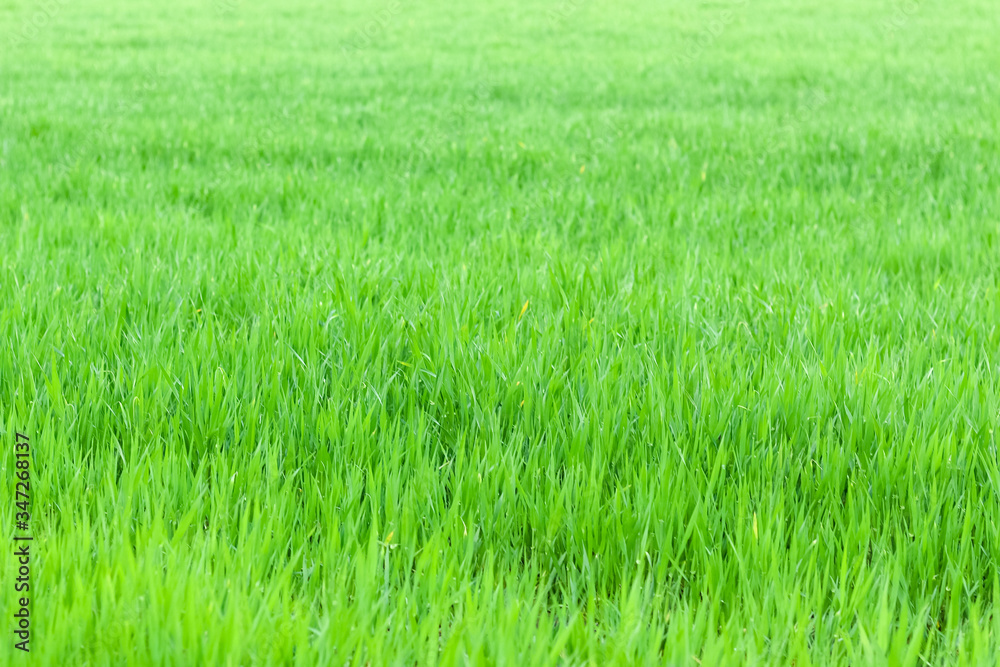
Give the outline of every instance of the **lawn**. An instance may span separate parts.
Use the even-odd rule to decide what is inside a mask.
[[[995,665],[1000,649],[1000,16],[994,0],[621,2],[578,0],[449,3],[439,0],[1,1],[0,6],[0,440],[3,444],[2,664],[115,665]],[[30,656],[15,648],[15,536],[31,536]],[[16,529],[15,481],[30,460],[30,521]],[[30,439],[30,457],[17,457],[17,432]]]

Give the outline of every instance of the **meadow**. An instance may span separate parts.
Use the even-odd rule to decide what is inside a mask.
[[[1000,175],[1000,12],[992,0],[617,2],[578,0],[491,2],[192,0],[0,1],[0,420],[3,546],[0,663],[52,665],[995,665],[1000,651]],[[14,649],[15,572],[15,431],[31,437],[32,653]]]

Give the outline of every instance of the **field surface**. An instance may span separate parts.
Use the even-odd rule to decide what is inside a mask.
[[[0,418],[3,536],[0,663],[52,665],[899,665],[995,665],[1000,651],[1000,51],[1000,11],[993,0],[654,2],[650,0],[462,3],[418,2],[3,0],[0,4]],[[31,534],[31,655],[14,650],[14,536]],[[30,437],[30,528],[15,529],[15,431]]]

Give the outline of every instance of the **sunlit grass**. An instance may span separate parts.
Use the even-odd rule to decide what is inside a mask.
[[[1000,412],[1000,50],[1000,16],[992,3],[740,2],[692,5],[633,2],[352,4],[239,2],[136,5],[110,0],[50,4],[48,19],[29,36],[24,27],[38,9],[26,1],[0,7],[0,392],[6,480],[12,479],[14,429],[33,437],[33,661],[57,665],[403,664],[994,664],[1000,651],[1000,472],[995,433]],[[10,619],[15,593],[5,584],[0,613]],[[18,659],[8,635],[0,649],[4,664]],[[14,505],[5,503],[0,518],[12,533]]]

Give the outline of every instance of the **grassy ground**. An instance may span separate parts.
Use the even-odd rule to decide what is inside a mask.
[[[249,1],[127,3],[122,0],[0,2],[0,387],[5,535],[14,536],[14,430],[32,437],[32,662],[63,665],[370,664],[994,664],[1000,648],[1000,462],[996,447],[1000,391],[1000,16],[993,1],[655,3],[650,0],[486,3]],[[15,560],[3,558],[0,616],[13,618]],[[5,630],[0,663],[24,661]]]

